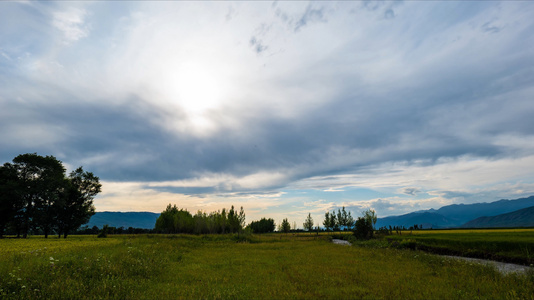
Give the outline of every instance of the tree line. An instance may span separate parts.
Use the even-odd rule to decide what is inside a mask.
[[[245,213],[242,206],[239,212],[234,209],[233,205],[230,210],[224,209],[207,214],[206,212],[199,211],[194,215],[185,209],[180,209],[175,205],[169,204],[165,210],[160,215],[156,221],[155,228],[156,232],[163,233],[189,233],[200,234],[231,233],[237,233],[243,229],[245,220]]]
[[[43,156],[29,153],[19,155],[13,159],[12,163],[6,163],[0,166],[0,238],[7,231],[25,239],[32,232],[42,232],[46,238],[51,234],[55,233],[66,238],[68,234],[75,231],[83,224],[87,223],[95,211],[93,199],[101,190],[99,178],[92,173],[84,171],[81,166],[67,175],[66,170],[61,161],[52,156]]]
[[[350,212],[346,211],[344,205],[341,210],[338,209],[337,215],[334,209],[331,213],[327,212],[325,214],[325,218],[323,224],[327,232],[328,231],[332,230],[334,231],[338,231],[342,229],[351,230],[354,225],[354,220]]]
[[[274,232],[275,228],[276,228],[275,223],[275,222],[272,218],[266,219],[267,218],[263,218],[258,221],[252,221],[247,227],[255,233],[265,233]]]

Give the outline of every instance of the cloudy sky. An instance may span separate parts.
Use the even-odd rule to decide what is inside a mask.
[[[81,165],[101,178],[104,190],[95,200],[96,211],[162,211],[169,202],[194,212],[200,209],[208,212],[232,205],[245,207],[247,222],[269,216],[278,222],[285,217],[301,226],[308,212],[321,224],[325,211],[347,206],[355,215],[370,207],[381,217],[457,203],[487,202],[502,199],[513,199],[534,194],[534,6],[534,2],[493,1],[297,2],[0,2],[0,157],[2,164],[25,152],[56,156],[71,169]]]

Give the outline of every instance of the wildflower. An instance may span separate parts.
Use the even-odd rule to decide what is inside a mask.
[[[53,261],[55,259],[52,257],[51,256],[49,260]]]
[[[23,289],[25,289],[27,287],[23,285],[23,286],[20,287]]]

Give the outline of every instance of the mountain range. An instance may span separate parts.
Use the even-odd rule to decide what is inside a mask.
[[[442,207],[438,209],[432,209],[414,212],[398,216],[391,216],[378,219],[376,225],[377,229],[384,226],[403,226],[407,228],[416,225],[423,225],[423,228],[445,228],[462,227],[469,222],[482,217],[492,217],[513,212],[534,206],[534,196],[512,200],[503,200],[487,203],[463,204],[455,204]],[[507,226],[493,225],[493,221],[485,219],[484,223],[484,227],[514,227],[525,226],[523,221],[517,223],[509,221]],[[529,213],[531,219],[534,219],[534,211],[527,211],[518,214],[522,214],[521,220],[528,219]],[[490,219],[493,220],[501,220],[499,219]]]
[[[112,212],[106,211],[104,212],[97,212],[92,216],[90,220],[86,225],[90,228],[94,226],[101,228],[105,225],[118,228],[123,227],[127,229],[130,227],[137,228],[150,229],[154,229],[156,221],[160,214],[159,213],[145,212]]]
[[[503,227],[534,227],[534,206],[522,209],[513,212],[490,217],[481,217],[465,223],[462,227],[467,228],[480,228]]]

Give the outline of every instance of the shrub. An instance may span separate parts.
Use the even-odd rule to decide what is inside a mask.
[[[372,237],[372,233],[373,229],[372,224],[367,218],[359,217],[358,218],[355,224],[355,231],[354,229],[353,235],[358,239],[368,239]]]

